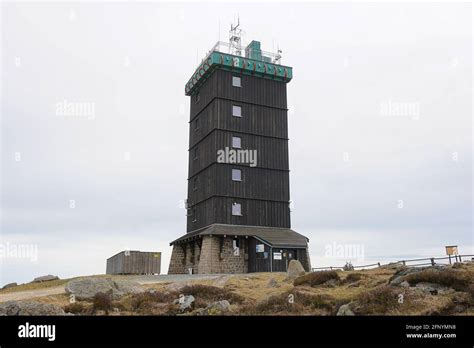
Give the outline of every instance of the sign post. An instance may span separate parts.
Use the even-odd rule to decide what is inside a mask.
[[[456,262],[458,262],[458,247],[457,245],[455,246],[445,246],[446,250],[446,254],[447,254],[449,258],[449,262],[451,265],[451,256],[455,255]]]

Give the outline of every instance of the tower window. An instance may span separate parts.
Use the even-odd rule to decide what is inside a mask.
[[[242,110],[241,106],[233,105],[232,108],[232,116],[238,117],[242,117]]]
[[[196,93],[195,97],[195,101],[197,104],[200,100],[200,93],[198,93],[200,92]]]
[[[241,148],[241,138],[239,137],[234,137],[233,135],[232,140],[232,147],[235,148]]]
[[[236,248],[240,248],[240,239],[236,237],[236,238],[233,239],[233,247]]]
[[[241,78],[237,76],[233,76],[232,79],[232,86],[237,87],[241,87]]]
[[[235,256],[239,256],[240,254],[240,246],[239,239],[236,237],[237,238],[233,239],[233,255]]]
[[[194,130],[198,130],[200,126],[199,118],[196,118],[195,122],[194,123]]]
[[[198,180],[196,176],[193,180],[193,190],[197,190],[198,182]]]
[[[197,160],[198,158],[199,153],[198,148],[199,147],[195,147],[194,150],[194,160]]]
[[[242,179],[241,170],[239,169],[232,169],[232,180],[235,181],[242,181]]]
[[[241,209],[241,204],[239,203],[234,202],[232,205],[232,215],[235,216],[242,216]]]
[[[197,222],[197,219],[196,208],[193,208],[192,211],[192,220],[193,218],[192,222]]]

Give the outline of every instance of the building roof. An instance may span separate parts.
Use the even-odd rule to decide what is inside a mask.
[[[268,54],[260,50],[260,43],[257,41],[253,41],[245,50],[244,56],[222,52],[219,47],[224,43],[218,42],[203,60],[185,86],[185,94],[189,96],[194,94],[207,79],[216,68],[233,71],[247,75],[251,75],[285,82],[289,82],[292,78],[292,67],[280,65],[277,61],[271,59]]]
[[[232,225],[221,224],[214,224],[186,234],[170,243],[170,245],[177,244],[201,237],[205,235],[247,236],[253,237],[258,239],[272,247],[287,247],[306,248],[309,240],[308,238],[296,232],[289,228],[267,227],[261,226]]]

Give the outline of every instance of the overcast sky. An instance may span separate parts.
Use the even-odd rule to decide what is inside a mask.
[[[473,254],[472,199],[472,9],[469,3],[379,4],[284,3],[277,4],[127,3],[2,3],[1,202],[1,243],[4,251],[13,246],[32,245],[38,248],[37,258],[21,258],[3,253],[0,283],[31,281],[36,276],[50,273],[63,277],[105,273],[105,259],[122,250],[163,251],[162,270],[167,272],[171,248],[168,243],[185,233],[185,212],[180,203],[186,196],[189,101],[183,88],[199,61],[218,39],[227,40],[229,23],[239,14],[246,41],[261,40],[263,50],[283,49],[283,64],[294,67],[294,78],[288,85],[292,219],[293,229],[309,237],[312,266],[342,265],[349,257],[327,257],[328,245],[359,245],[365,252],[354,264],[444,255],[444,245],[459,245],[460,253]],[[58,109],[65,101],[94,107],[92,114],[63,115]]]

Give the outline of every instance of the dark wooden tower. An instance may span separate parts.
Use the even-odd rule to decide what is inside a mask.
[[[174,247],[169,273],[195,272],[200,273],[227,272],[232,273],[243,272],[285,270],[290,259],[298,259],[309,269],[309,259],[307,251],[307,238],[291,230],[289,203],[290,197],[288,147],[287,85],[292,77],[292,68],[279,64],[280,56],[261,52],[259,41],[252,41],[243,52],[237,48],[232,54],[223,52],[220,42],[213,48],[197,69],[186,85],[185,94],[191,96],[189,130],[189,163],[187,213],[187,234],[171,243]],[[230,259],[226,259],[226,251],[230,252]]]

